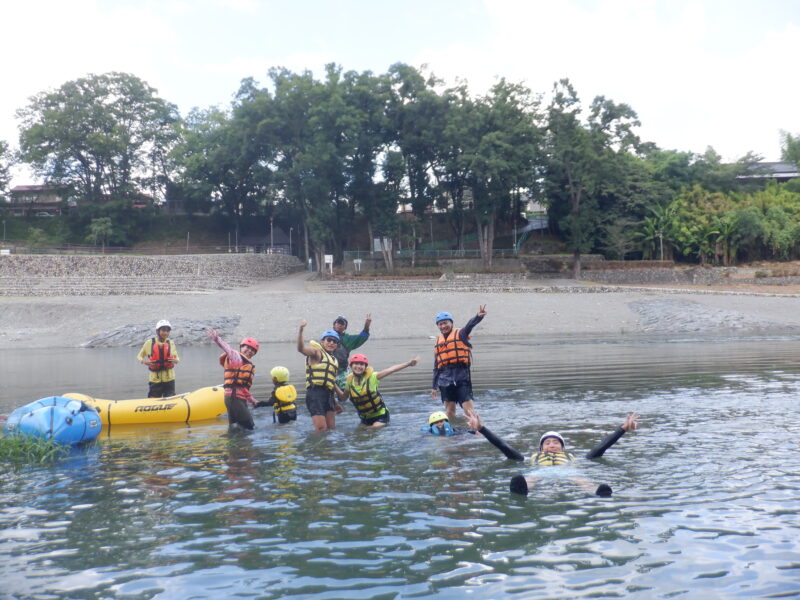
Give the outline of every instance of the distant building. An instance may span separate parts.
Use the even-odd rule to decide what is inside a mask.
[[[254,235],[243,235],[238,237],[238,248],[240,252],[271,253],[291,254],[290,239],[288,235],[278,226],[274,226],[271,230],[266,232],[266,235],[262,234]]]
[[[784,162],[758,162],[748,166],[744,174],[737,176],[737,180],[774,180],[781,183],[800,177],[800,170],[796,164]]]
[[[45,185],[22,185],[13,187],[10,191],[10,197],[8,202],[0,204],[0,210],[11,216],[53,216],[60,215],[67,211],[71,204],[70,199],[70,188],[67,186],[43,184]]]

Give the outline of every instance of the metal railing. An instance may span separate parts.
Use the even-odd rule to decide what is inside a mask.
[[[241,245],[232,247],[217,245],[199,245],[191,244],[187,246],[179,242],[174,244],[163,244],[148,246],[140,246],[136,248],[112,246],[90,246],[67,244],[50,247],[31,246],[15,243],[0,244],[0,248],[7,250],[12,254],[43,255],[181,255],[196,254],[259,253],[291,255],[287,248],[279,247],[267,248]]]
[[[413,251],[409,249],[395,250],[392,257],[399,258],[409,258],[413,255],[418,258],[442,258],[446,259],[455,258],[481,258],[480,250],[476,249],[452,250],[419,250]],[[355,259],[382,259],[383,255],[380,251],[343,251],[343,261],[349,261]],[[501,257],[516,256],[517,252],[514,248],[502,249],[495,248],[492,252],[493,257]]]

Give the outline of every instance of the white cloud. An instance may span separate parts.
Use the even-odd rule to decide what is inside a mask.
[[[363,39],[345,36],[319,19],[311,4],[300,36],[280,29],[285,6],[260,0],[71,0],[33,0],[0,5],[0,18],[5,26],[0,41],[0,75],[5,85],[0,100],[0,138],[17,145],[15,113],[33,95],[90,73],[121,71],[133,73],[157,89],[162,98],[177,103],[184,114],[193,106],[228,105],[243,78],[252,76],[264,85],[270,68],[281,65],[297,73],[308,68],[321,78],[324,64],[335,61],[346,69],[363,69],[379,60],[428,66],[430,71],[454,84],[456,78],[466,78],[474,92],[483,93],[499,76],[526,83],[534,92],[548,93],[556,80],[568,76],[587,105],[596,94],[631,105],[640,115],[642,137],[666,148],[702,152],[710,144],[728,160],[753,150],[772,160],[779,156],[779,129],[800,133],[800,82],[792,70],[794,58],[800,54],[800,15],[791,3],[756,8],[750,2],[727,3],[723,14],[716,0],[484,0],[483,10],[471,3],[462,14],[465,30],[442,23],[436,40],[412,35],[388,36],[385,46],[362,49]],[[375,25],[376,6],[365,3],[362,13],[351,10],[348,22],[356,32]],[[771,7],[772,21],[763,17]],[[382,71],[390,63],[371,67]]]
[[[727,159],[736,159],[751,149],[771,160],[778,159],[778,128],[800,131],[797,113],[798,81],[787,69],[787,59],[798,55],[800,40],[796,25],[788,24],[784,30],[750,38],[761,42],[741,40],[738,55],[716,47],[711,32],[711,18],[702,2],[674,3],[678,10],[664,11],[665,3],[635,1],[587,3],[516,0],[486,0],[486,8],[491,17],[492,36],[486,47],[466,46],[463,40],[441,51],[419,53],[418,60],[430,63],[436,73],[451,79],[457,76],[466,77],[474,90],[485,90],[499,73],[511,80],[525,82],[533,91],[548,93],[556,80],[568,76],[586,104],[597,94],[631,105],[640,115],[642,136],[666,148],[702,152],[711,144]]]

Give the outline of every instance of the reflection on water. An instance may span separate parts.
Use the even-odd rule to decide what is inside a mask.
[[[449,440],[423,436],[418,429],[435,406],[423,392],[429,384],[429,368],[410,369],[386,379],[393,425],[382,431],[359,430],[351,410],[340,418],[338,430],[322,435],[314,433],[305,414],[294,425],[274,426],[266,409],[257,412],[255,434],[228,435],[226,423],[117,429],[53,467],[32,467],[4,473],[0,497],[0,597],[21,598],[407,598],[411,597],[544,598],[630,597],[741,598],[800,595],[798,415],[799,372],[794,357],[800,349],[798,340],[641,340],[482,340],[476,355],[477,404],[487,425],[529,456],[544,429],[560,429],[576,454],[592,445],[633,409],[643,415],[641,430],[625,436],[603,459],[559,473],[553,469],[527,499],[507,493],[508,478],[526,468],[507,460],[482,438],[466,434]],[[43,387],[79,386],[96,395],[131,397],[144,386],[145,372],[93,382],[91,365],[101,362],[104,370],[119,370],[131,357],[115,351],[66,351],[54,359]],[[376,366],[394,364],[419,352],[410,341],[371,351]],[[572,481],[575,475],[613,486],[613,498],[590,497]],[[260,356],[263,370],[285,361],[299,381],[299,360],[275,350]],[[179,374],[194,388],[209,384],[200,368],[193,374],[186,359]],[[187,358],[210,361],[210,374],[218,374],[209,348],[186,352]],[[19,383],[16,394],[39,397],[28,383]],[[17,403],[6,396],[0,409],[6,412]]]

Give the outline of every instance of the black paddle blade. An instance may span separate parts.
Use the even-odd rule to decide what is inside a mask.
[[[596,495],[602,497],[610,497],[612,494],[612,489],[609,485],[605,484],[600,484],[597,488]]]
[[[516,475],[510,479],[510,491],[517,494],[526,495],[528,494],[528,486],[526,481],[523,475]]]

